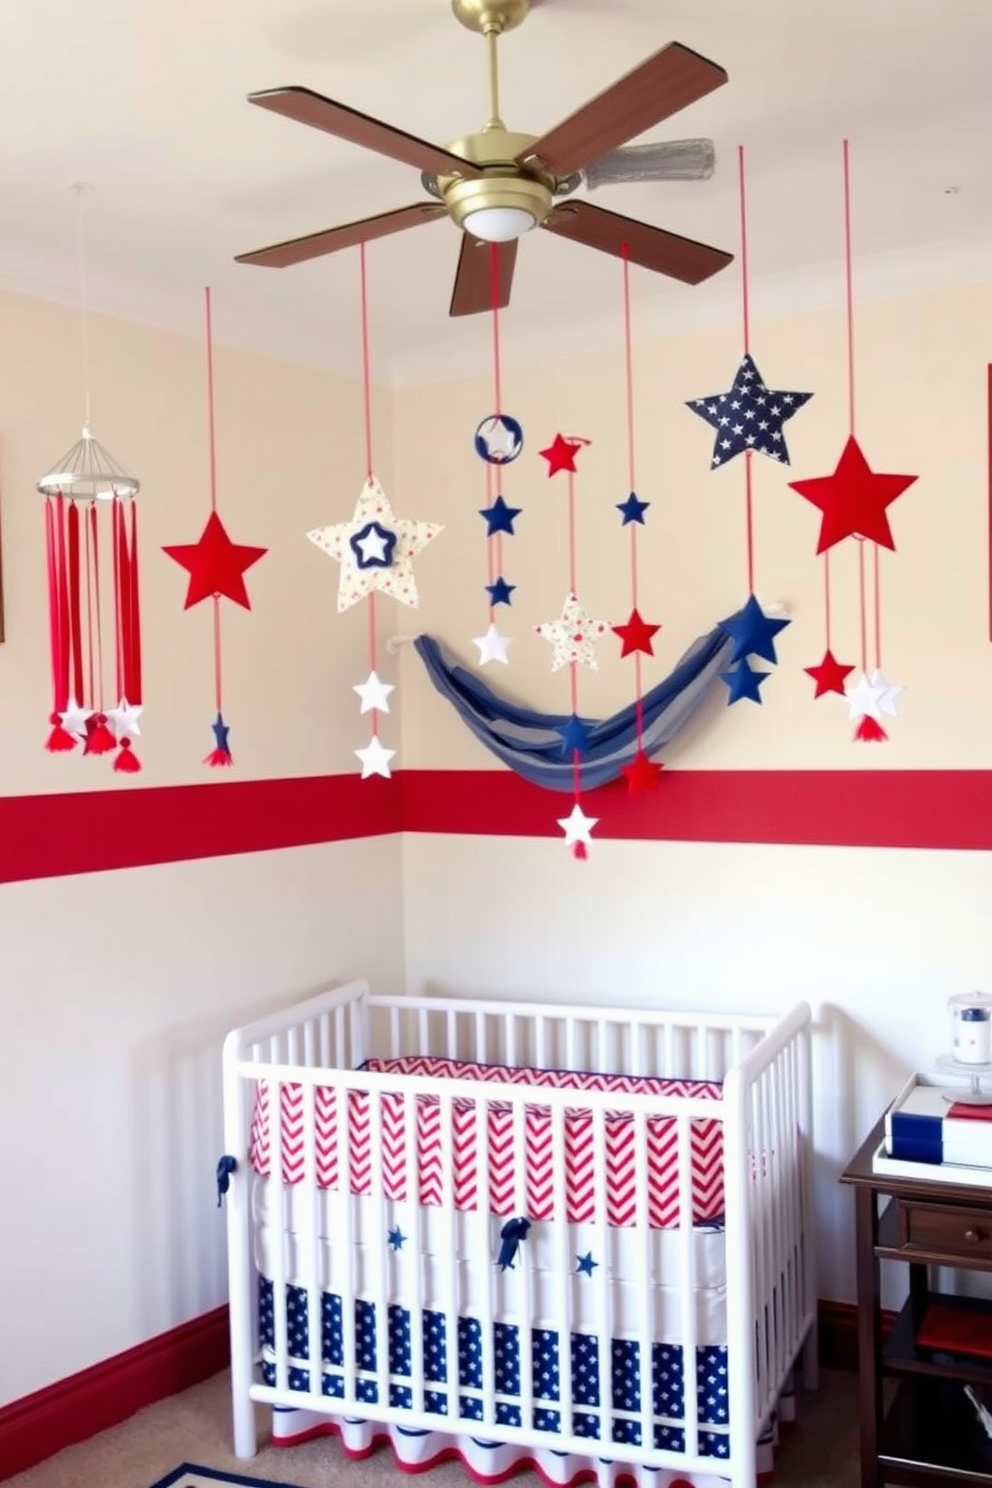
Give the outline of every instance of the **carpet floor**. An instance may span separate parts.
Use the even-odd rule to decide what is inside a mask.
[[[384,1447],[363,1461],[348,1461],[334,1436],[286,1449],[268,1446],[266,1427],[261,1427],[259,1453],[249,1461],[238,1461],[231,1452],[229,1377],[225,1372],[185,1392],[146,1408],[123,1424],[65,1450],[27,1472],[6,1480],[5,1488],[148,1488],[185,1461],[305,1488],[411,1488],[414,1480],[396,1468],[390,1451]],[[817,1393],[797,1393],[798,1425],[784,1429],[776,1463],[774,1488],[856,1488],[859,1479],[857,1437],[857,1378],[852,1374],[823,1369]],[[425,1488],[465,1488],[470,1482],[460,1464],[450,1461],[421,1476]],[[521,1488],[540,1488],[540,1480],[530,1471],[513,1480]],[[266,1412],[260,1409],[259,1422],[265,1422]]]

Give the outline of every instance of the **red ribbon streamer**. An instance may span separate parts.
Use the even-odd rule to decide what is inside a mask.
[[[92,503],[89,512],[92,565],[93,578],[92,583],[95,617],[96,645],[96,692],[91,701],[99,711],[103,711],[104,705],[103,654],[99,537],[96,503]]]
[[[370,483],[374,477],[374,463],[371,398],[370,343],[369,327],[366,245],[364,240],[360,242],[360,293],[363,382],[363,408],[366,463],[366,479]],[[377,632],[375,606],[376,600],[374,591],[370,591],[367,597],[368,653],[370,672],[377,670]],[[372,737],[378,736],[378,711],[372,710]]]

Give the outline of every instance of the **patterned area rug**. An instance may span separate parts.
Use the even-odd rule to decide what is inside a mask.
[[[154,1484],[151,1488],[292,1488],[292,1485],[285,1485],[271,1479],[233,1474],[189,1463],[185,1463]]]

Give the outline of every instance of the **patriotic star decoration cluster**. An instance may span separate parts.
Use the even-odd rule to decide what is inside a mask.
[[[751,667],[750,658],[756,657],[777,666],[775,639],[792,621],[774,617],[764,611],[753,592],[739,613],[720,622],[720,628],[731,642],[729,665],[731,669],[720,674],[728,689],[728,706],[745,699],[761,704],[762,700],[760,689],[770,674],[768,670]]]
[[[808,392],[771,390],[767,387],[750,353],[745,353],[729,391],[687,401],[686,406],[714,429],[715,437],[710,470],[726,465],[739,455],[748,451],[766,456],[782,464],[790,463],[783,426],[814,396]]]
[[[524,431],[519,421],[506,413],[488,415],[477,425],[473,441],[476,454],[492,469],[502,468],[518,459],[524,449]],[[513,593],[517,586],[508,582],[503,573],[497,573],[484,588],[489,600],[490,624],[482,635],[473,638],[473,644],[479,649],[478,664],[483,666],[491,662],[509,665],[508,649],[513,639],[501,633],[492,614],[499,605],[511,606]],[[515,535],[515,522],[523,510],[508,503],[499,491],[486,507],[478,510],[486,525],[486,540]],[[500,542],[497,546],[501,562],[502,550]]]

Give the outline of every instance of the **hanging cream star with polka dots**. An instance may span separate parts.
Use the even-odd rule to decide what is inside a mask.
[[[592,618],[587,615],[574,592],[568,592],[558,620],[540,623],[534,627],[536,633],[553,645],[552,672],[574,662],[598,670],[598,661],[594,647],[596,643],[612,634],[609,622]]]
[[[338,613],[345,611],[373,590],[378,590],[412,608],[418,607],[419,599],[412,561],[443,529],[441,523],[397,518],[385,493],[375,477],[368,477],[356,504],[351,519],[307,532],[307,538],[341,565],[337,602]]]

